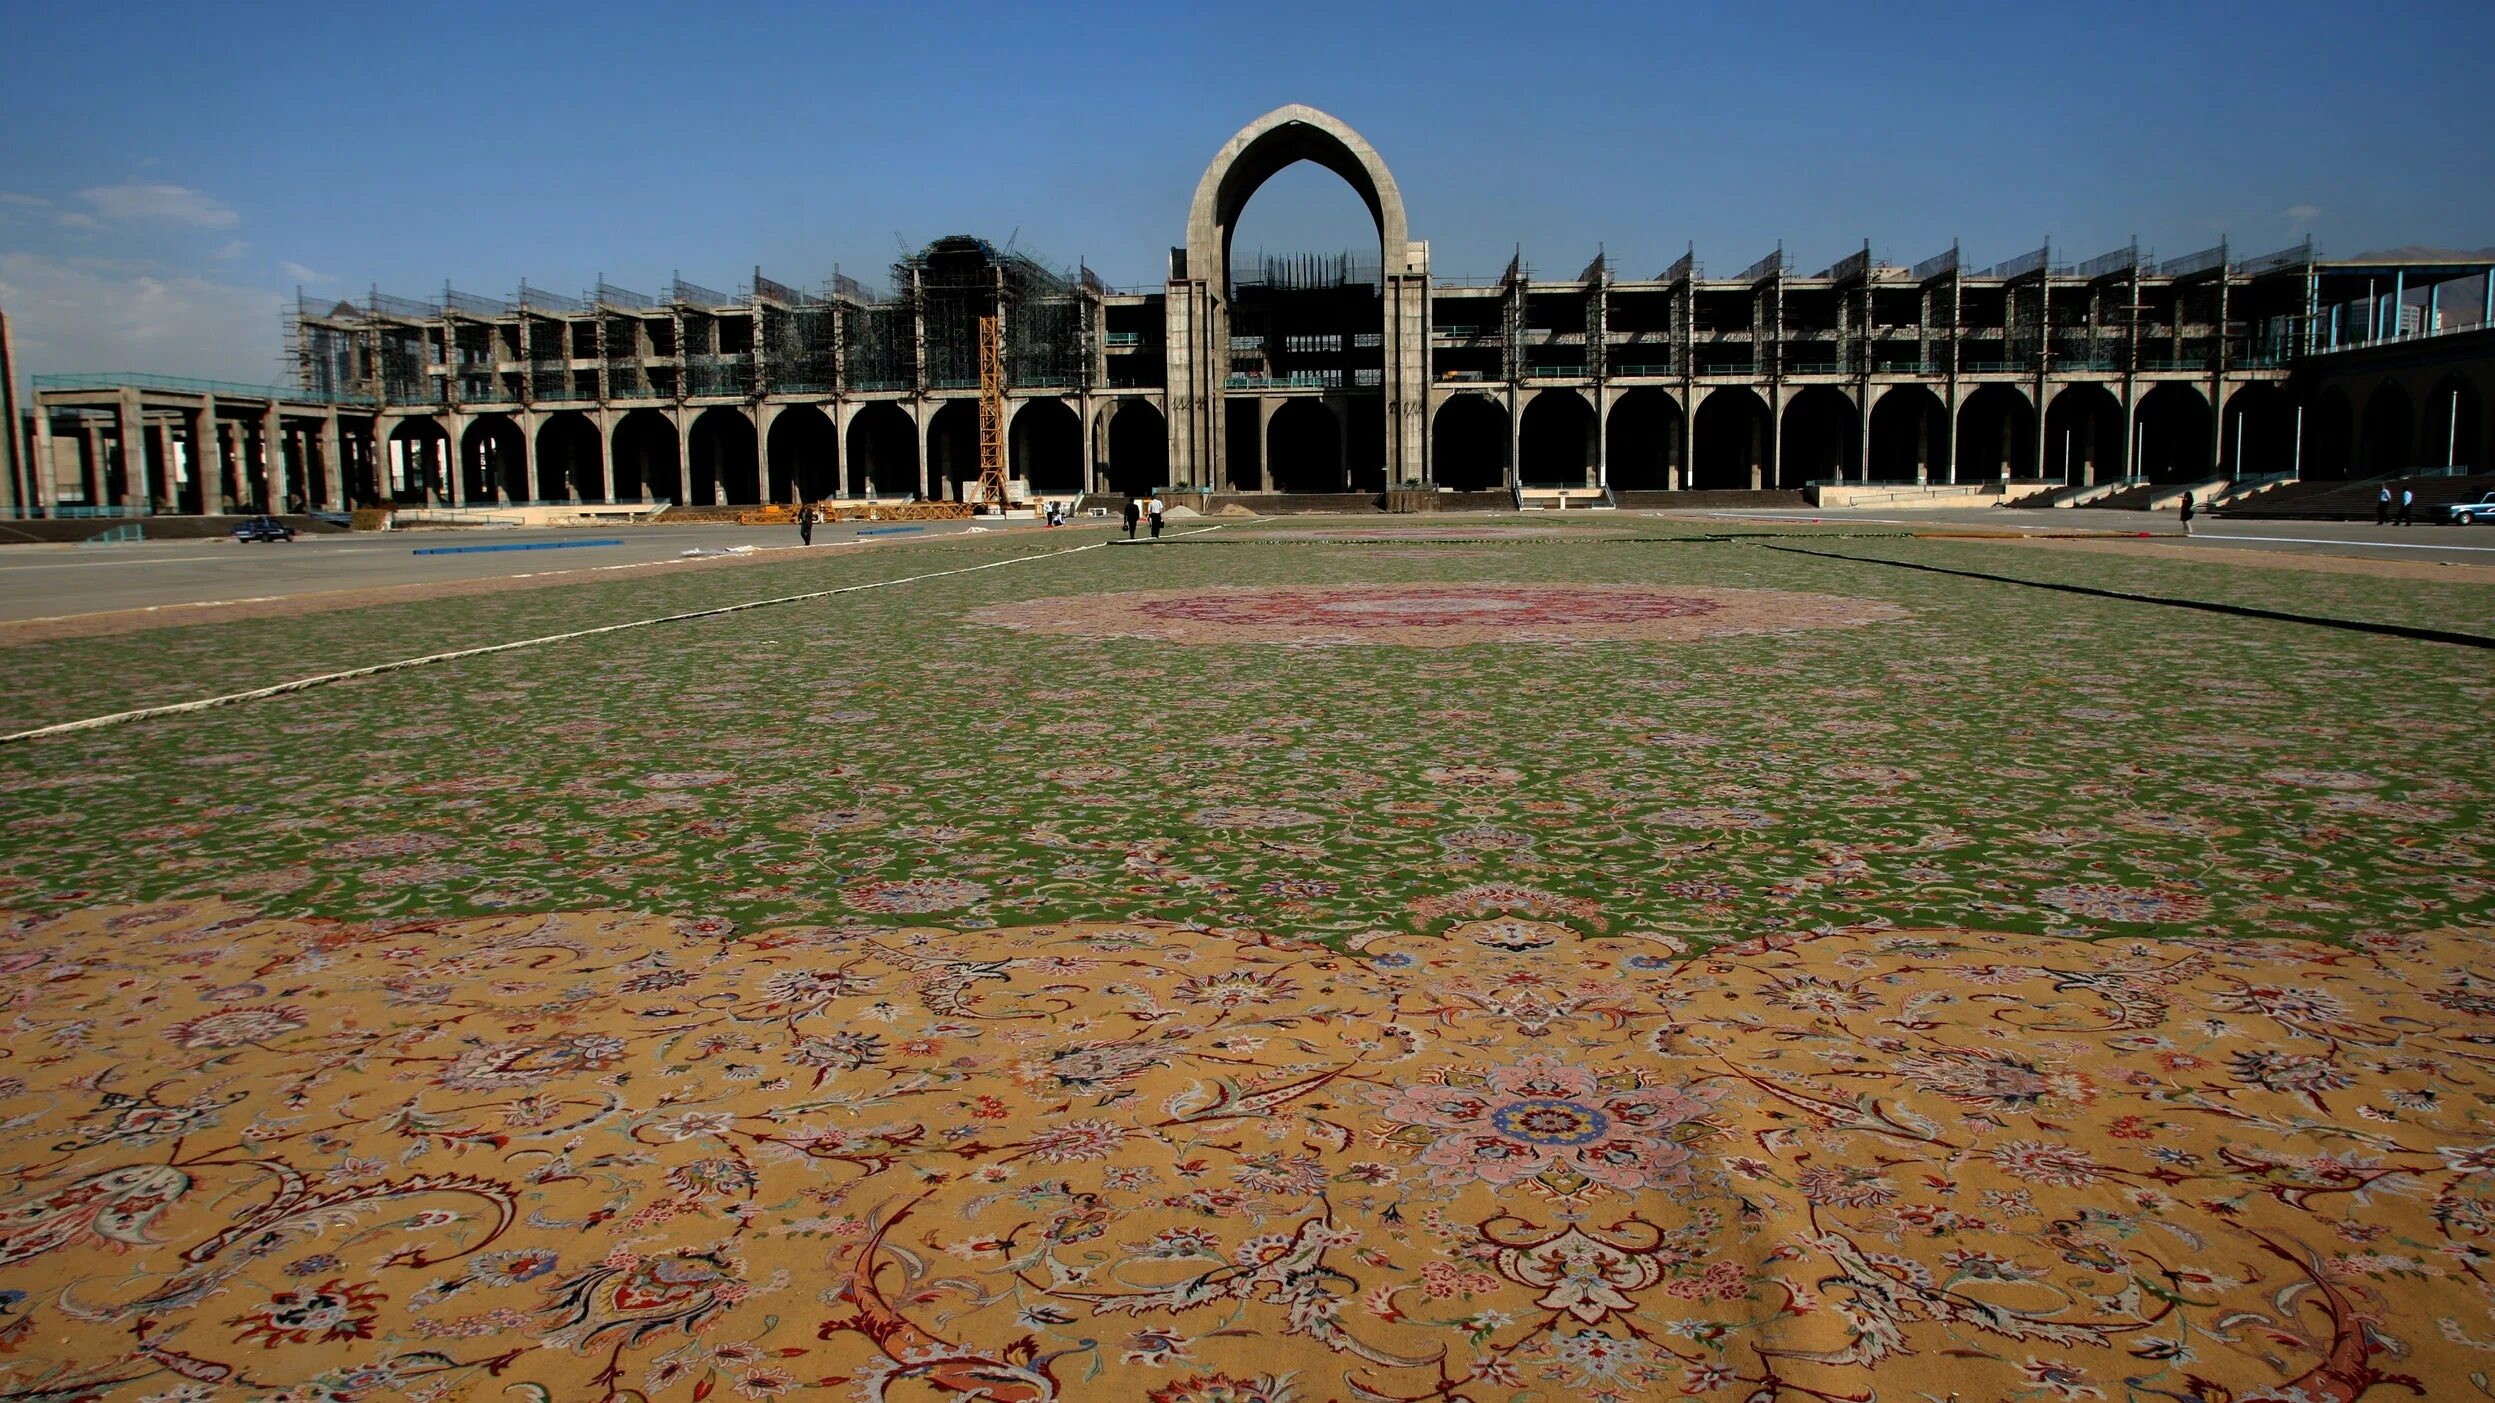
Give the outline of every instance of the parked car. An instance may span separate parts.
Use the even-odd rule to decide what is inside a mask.
[[[2468,525],[2483,519],[2495,523],[2495,491],[2489,491],[2475,501],[2447,504],[2445,508],[2445,519],[2452,524]]]
[[[294,529],[270,516],[263,515],[254,517],[233,528],[231,534],[238,542],[247,543],[258,541],[292,541],[296,534]]]

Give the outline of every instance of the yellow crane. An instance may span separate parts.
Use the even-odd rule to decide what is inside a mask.
[[[980,358],[980,476],[974,499],[980,507],[1002,515],[1008,505],[1005,417],[1005,378],[999,317],[992,315],[979,318]]]

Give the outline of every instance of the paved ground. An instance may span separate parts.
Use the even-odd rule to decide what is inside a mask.
[[[699,525],[493,531],[413,531],[301,537],[291,544],[242,545],[228,541],[165,541],[106,547],[20,546],[0,554],[0,620],[23,620],[163,606],[296,596],[326,591],[499,578],[539,577],[666,561],[692,549],[719,550],[743,545],[766,550],[798,549],[794,529]],[[964,532],[970,521],[899,524],[837,523],[817,527],[815,550],[869,540],[918,540]],[[616,539],[620,545],[421,556],[416,551],[443,547]],[[1045,530],[1029,523],[974,523],[992,530]]]
[[[2379,527],[2366,523],[2201,519],[2194,520],[2193,542],[2235,549],[2385,558],[2426,558],[2478,563],[2495,562],[2495,529],[2447,526]],[[1974,527],[2039,534],[2090,532],[2177,534],[2181,528],[2176,514],[2078,508],[2034,511],[1979,508],[1902,511],[1880,508],[1635,513],[1693,521],[1857,524],[1897,529]]]

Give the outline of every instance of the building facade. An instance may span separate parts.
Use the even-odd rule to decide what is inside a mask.
[[[2424,465],[2424,445],[2447,442],[2457,462],[2493,462],[2474,381],[2403,390],[2405,406],[2326,407],[2304,373],[2350,350],[2495,322],[2495,277],[2485,261],[2321,259],[2309,244],[2241,261],[2225,245],[2156,262],[2134,245],[2074,264],[2049,247],[1976,269],[1951,249],[1904,268],[1858,253],[1806,274],[1777,251],[1724,274],[1687,255],[1652,277],[1624,276],[1599,255],[1571,278],[1540,277],[1520,259],[1486,283],[1436,279],[1383,159],[1328,113],[1293,105],[1259,117],[1227,142],[1204,173],[1162,286],[1122,290],[967,236],[940,240],[899,263],[879,294],[845,278],[805,291],[761,274],[726,294],[678,280],[655,296],[601,283],[588,291],[303,303],[289,328],[297,384],[281,389],[125,375],[41,376],[9,505],[207,513],[250,507],[662,500],[700,505],[902,496],[960,499],[977,482],[978,319],[995,315],[1005,331],[1010,471],[1033,493],[1128,492],[1163,486],[1252,495],[1600,486],[1619,492],[1791,489],[1822,482],[2186,481],[2289,473],[2340,477]],[[1375,217],[1377,254],[1232,262],[1231,229],[1266,179],[1303,160],[1340,174]],[[2473,281],[2480,306],[2445,306],[2448,285]]]

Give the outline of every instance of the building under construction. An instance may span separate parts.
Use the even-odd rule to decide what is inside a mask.
[[[842,276],[807,290],[755,273],[729,293],[678,280],[650,295],[601,282],[575,296],[541,290],[303,302],[288,329],[296,384],[275,388],[124,374],[39,376],[6,506],[166,512],[559,502],[732,504],[874,497],[967,498],[980,477],[981,320],[997,321],[1007,468],[1017,496],[1175,487],[1230,495],[1487,493],[1571,486],[1617,493],[1781,489],[1831,483],[2186,482],[2283,474],[2333,478],[2495,460],[2480,406],[2494,390],[2485,351],[2432,374],[2372,377],[2353,394],[2328,372],[2347,352],[2495,323],[2495,266],[2482,259],[2327,260],[2308,244],[2243,259],[2225,245],[2158,260],[2134,245],[2076,262],[2049,245],[1978,268],[1952,248],[1905,267],[1859,252],[1807,273],[1777,251],[1718,272],[1690,253],[1651,276],[1626,276],[1599,255],[1569,278],[1540,277],[1520,256],[1495,280],[1435,279],[1386,165],[1361,137],[1324,112],[1286,106],[1241,129],[1206,170],[1162,284],[1128,291],[970,236],[941,239],[895,264],[879,292]],[[1229,234],[1246,202],[1276,170],[1306,159],[1341,174],[1376,216],[1379,247],[1339,256],[1233,259]]]

